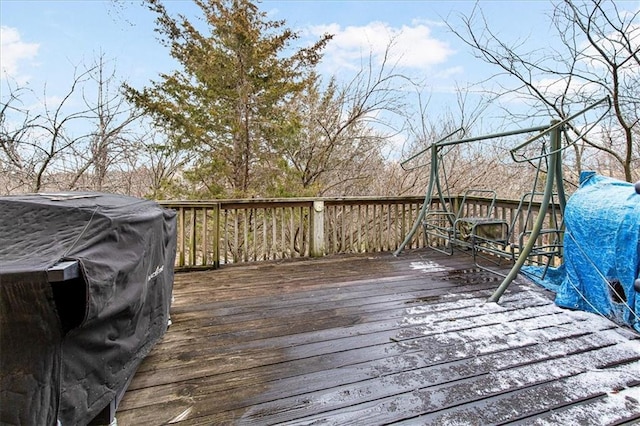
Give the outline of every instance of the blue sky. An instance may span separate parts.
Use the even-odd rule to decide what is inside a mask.
[[[444,23],[446,19],[455,26],[460,14],[469,15],[474,7],[480,7],[493,31],[508,41],[523,40],[527,49],[545,48],[554,42],[549,35],[552,3],[548,1],[411,1],[299,0],[279,1],[263,0],[259,7],[273,19],[284,19],[289,27],[305,35],[301,41],[315,39],[326,30],[336,36],[327,49],[320,70],[327,75],[338,74],[346,78],[359,68],[362,57],[371,54],[377,59],[391,36],[397,37],[393,50],[404,73],[415,78],[424,79],[427,91],[437,109],[455,104],[454,88],[482,81],[496,71],[471,55],[469,48],[463,45]],[[0,24],[2,28],[0,58],[3,99],[8,81],[29,87],[37,94],[42,95],[46,84],[46,97],[61,97],[71,84],[75,68],[91,64],[101,53],[114,66],[118,77],[140,88],[163,72],[171,71],[176,65],[170,57],[166,48],[159,43],[154,32],[154,15],[137,1],[69,0],[0,0]],[[164,1],[169,11],[195,18],[200,10],[189,0]],[[639,8],[639,1],[619,2],[630,9]]]
[[[75,65],[89,63],[101,53],[114,62],[119,76],[140,85],[174,66],[165,48],[158,43],[154,30],[154,15],[135,1],[116,1],[0,0],[0,23],[2,27],[2,44],[1,57],[4,81],[8,75],[17,82],[27,83],[36,90],[46,82],[49,94],[54,95],[70,83]],[[327,30],[337,35],[327,50],[322,68],[326,73],[340,73],[359,66],[361,56],[382,47],[391,33],[399,37],[395,52],[400,55],[408,73],[432,80],[434,89],[450,86],[454,82],[476,81],[482,78],[482,64],[471,58],[468,51],[443,24],[443,19],[469,13],[475,2],[466,1],[274,1],[265,0],[259,6],[274,19],[285,19],[290,27],[310,36]],[[546,15],[551,5],[545,1],[514,2],[498,1],[484,1],[481,6],[495,28],[511,37],[542,38],[549,28]],[[166,1],[170,11],[196,16],[199,9],[188,0]]]

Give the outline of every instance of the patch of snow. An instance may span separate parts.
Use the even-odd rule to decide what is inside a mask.
[[[617,392],[609,392],[607,397],[603,399],[599,399],[588,403],[570,407],[564,410],[555,412],[548,417],[544,418],[539,418],[532,422],[532,425],[541,426],[562,424],[567,425],[606,424],[613,424],[626,417],[630,418],[635,415],[640,411],[639,392],[637,388],[627,388]]]
[[[416,315],[442,311],[446,311],[458,309],[463,309],[473,307],[479,307],[487,305],[486,299],[474,297],[471,295],[458,295],[459,299],[451,302],[444,302],[421,305],[408,308],[405,311],[407,315]],[[500,305],[494,304],[498,306]]]
[[[410,262],[410,267],[415,270],[420,270],[425,273],[439,272],[446,271],[451,269],[444,266],[433,261],[429,260],[425,261]]]

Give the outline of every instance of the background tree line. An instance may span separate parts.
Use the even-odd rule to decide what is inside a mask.
[[[492,65],[497,73],[477,86],[458,88],[458,102],[437,115],[430,114],[425,85],[402,73],[391,59],[394,43],[390,41],[382,64],[365,57],[360,68],[347,82],[318,74],[317,67],[332,36],[327,33],[309,46],[300,46],[300,35],[288,28],[285,21],[271,21],[253,0],[193,0],[201,9],[204,26],[169,14],[160,0],[145,0],[156,19],[158,37],[180,67],[139,89],[119,80],[115,69],[102,54],[91,64],[78,65],[65,95],[52,104],[43,89],[41,111],[26,106],[30,88],[10,82],[3,93],[0,111],[0,193],[75,190],[98,190],[158,198],[210,198],[421,194],[425,190],[426,166],[407,171],[400,168],[398,154],[389,157],[388,146],[399,137],[407,141],[405,157],[457,128],[464,128],[466,136],[512,128],[514,123],[537,118],[565,118],[605,95],[612,99],[612,110],[587,137],[580,137],[588,123],[577,121],[565,128],[565,141],[572,144],[565,157],[566,177],[575,185],[580,170],[591,169],[630,181],[640,180],[640,29],[638,13],[619,12],[615,2],[594,0],[586,2],[562,1],[555,4],[549,22],[557,42],[552,46],[523,50],[523,40],[508,41],[493,32],[479,6],[470,16],[451,16],[446,23],[480,60]],[[446,155],[445,166],[449,173],[452,193],[471,187],[497,188],[501,196],[516,197],[530,186],[532,167],[510,163],[505,149],[514,142],[506,138],[489,144],[477,143],[454,148]],[[499,126],[486,127],[482,119],[489,109],[502,105],[515,96],[526,101],[530,109],[516,112],[505,106]],[[472,102],[467,94],[479,91],[482,100]],[[81,106],[69,100],[80,95]],[[427,159],[415,160],[420,167]]]

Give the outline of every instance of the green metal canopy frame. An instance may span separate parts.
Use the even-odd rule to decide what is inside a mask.
[[[430,175],[424,203],[412,228],[393,255],[398,256],[413,237],[422,223],[434,199],[434,188],[441,205],[446,205],[439,177],[439,165],[440,151],[446,147],[502,137],[538,132],[521,144],[511,149],[510,154],[513,160],[518,163],[548,157],[547,177],[540,208],[530,234],[530,238],[520,252],[513,266],[502,282],[489,299],[490,302],[498,302],[504,292],[515,278],[526,261],[534,246],[542,228],[549,203],[553,193],[557,191],[560,212],[564,216],[566,201],[562,171],[562,151],[574,144],[585,136],[607,114],[612,105],[608,96],[563,120],[552,120],[550,125],[533,127],[475,137],[452,140],[447,140],[462,130],[459,129],[435,142],[425,149],[405,160],[400,164],[403,166],[426,152],[430,152]],[[606,102],[608,106],[607,110],[583,133],[570,143],[562,147],[562,131],[565,124]],[[522,149],[548,134],[550,135],[550,151],[535,157],[525,157],[519,154]]]

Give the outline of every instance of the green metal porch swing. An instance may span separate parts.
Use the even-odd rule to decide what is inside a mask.
[[[549,125],[515,130],[475,137],[456,139],[450,139],[463,130],[459,129],[445,136],[402,162],[401,166],[406,170],[405,165],[426,153],[430,155],[430,174],[424,202],[413,226],[393,255],[398,256],[422,226],[428,247],[452,255],[454,247],[461,247],[471,251],[475,265],[491,272],[495,270],[479,265],[478,258],[487,255],[497,259],[504,258],[511,260],[513,265],[499,286],[489,298],[489,302],[497,302],[525,263],[542,257],[548,259],[544,271],[549,265],[549,260],[554,256],[562,257],[563,216],[566,202],[562,169],[562,152],[586,136],[611,109],[610,97],[605,97],[563,120],[552,120]],[[443,167],[443,157],[450,148],[456,145],[529,133],[537,133],[508,152],[515,163],[527,162],[536,168],[533,189],[522,196],[515,216],[509,221],[492,216],[496,198],[495,190],[470,189],[465,192],[459,204],[453,203],[447,186],[443,187],[440,177],[442,168],[443,180],[447,183],[446,172]],[[573,140],[562,146],[562,130],[568,122],[603,104],[609,105],[605,111],[581,134]],[[480,194],[489,195],[489,207],[480,214],[469,215],[465,206],[468,198]],[[514,234],[516,220],[521,214],[526,216],[525,224],[533,217],[532,203],[540,198],[538,211],[530,229],[521,230],[517,238]],[[530,157],[522,154],[523,150],[549,134],[549,141],[543,141],[540,147],[540,154]],[[552,210],[552,226],[545,228],[544,223],[549,206]],[[544,191],[536,191],[541,173],[546,173]],[[540,236],[546,241],[540,243]],[[438,243],[444,241],[444,248]]]

